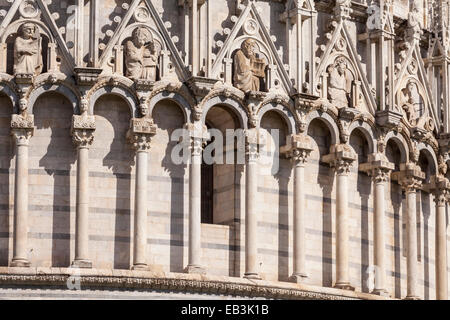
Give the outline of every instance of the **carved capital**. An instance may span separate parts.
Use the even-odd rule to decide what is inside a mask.
[[[11,130],[11,134],[13,138],[16,145],[19,146],[28,146],[29,144],[30,139],[33,135],[34,133],[34,129],[26,128],[14,128]]]
[[[92,145],[94,138],[94,130],[88,129],[73,129],[72,132],[72,139],[74,144],[79,148],[88,148]]]
[[[23,114],[14,114],[12,115],[11,126],[12,129],[34,129],[34,115],[33,115],[25,113]]]
[[[356,159],[356,155],[352,148],[348,145],[344,144],[337,145],[332,145],[330,154],[323,156],[323,161],[329,164],[335,170],[338,175],[345,175],[349,173],[351,166]]]
[[[247,163],[257,162],[259,158],[259,153],[258,144],[256,143],[247,142],[246,145],[246,157]]]
[[[386,156],[382,153],[369,154],[368,163],[361,164],[359,167],[360,170],[367,172],[368,175],[372,177],[374,183],[381,183],[388,182],[390,178],[391,172],[394,170],[395,166],[393,163],[389,162]]]
[[[151,144],[152,135],[151,134],[141,133],[130,133],[129,131],[128,137],[128,141],[132,144],[132,148],[137,152],[147,152],[150,150]]]
[[[89,116],[85,114],[86,115],[76,115],[72,116],[72,131],[76,129],[85,130],[94,130],[96,129],[95,116]]]
[[[434,201],[437,207],[444,207],[448,201],[449,200],[450,190],[448,189],[437,189],[434,193]]]
[[[418,189],[422,187],[422,183],[425,178],[425,173],[421,171],[420,167],[414,163],[410,162],[408,163],[400,165],[400,171],[392,173],[392,179],[397,181],[402,186],[406,193],[414,192]]]
[[[305,164],[310,154],[313,150],[311,140],[308,136],[304,135],[292,135],[287,137],[287,144],[281,148],[281,153],[286,154],[286,157],[291,159],[296,166],[301,166]]]
[[[132,144],[133,149],[137,152],[146,152],[150,150],[152,137],[156,134],[156,126],[150,118],[133,118],[130,122],[130,128],[127,133],[127,137],[128,141]]]

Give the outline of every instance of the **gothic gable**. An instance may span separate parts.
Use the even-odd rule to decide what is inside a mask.
[[[252,39],[256,44],[258,55],[268,63],[267,74],[265,78],[266,86],[265,91],[270,91],[282,93],[286,95],[290,94],[292,90],[292,84],[285,67],[275,46],[273,39],[263,21],[254,2],[255,1],[248,1],[247,5],[243,7],[240,16],[236,19],[233,27],[224,43],[220,43],[221,48],[216,56],[215,60],[212,67],[212,77],[221,79],[226,83],[231,85],[233,81],[233,57],[247,39]]]
[[[39,47],[41,50],[37,56],[40,61],[42,71],[63,72],[71,73],[75,65],[74,59],[68,48],[66,43],[55,21],[54,17],[49,10],[48,5],[43,0],[16,0],[12,4],[7,12],[3,9],[4,18],[1,22],[0,29],[0,54],[1,58],[0,65],[0,72],[12,74],[14,61],[14,43],[22,26],[27,24],[36,26],[35,35],[39,42]],[[48,47],[48,51],[43,49]]]
[[[363,70],[358,53],[346,27],[344,19],[340,19],[331,21],[332,32],[325,35],[329,40],[326,45],[321,46],[322,54],[317,68],[315,82],[319,84],[316,93],[324,99],[329,101],[333,105],[338,108],[345,107],[352,107],[358,109],[363,112],[368,112],[374,115],[377,108],[375,100],[371,92],[369,84]],[[338,74],[336,70],[340,66],[345,66],[345,70]],[[347,99],[344,98],[346,93]]]
[[[126,6],[127,10],[121,21],[116,29],[111,38],[105,47],[100,57],[99,66],[104,69],[106,73],[112,73],[125,75],[124,64],[124,51],[126,51],[125,44],[131,38],[134,31],[138,28],[145,28],[151,33],[154,43],[155,49],[159,55],[159,59],[158,66],[160,79],[167,78],[176,78],[183,82],[189,78],[189,74],[169,33],[166,27],[167,24],[163,22],[158,12],[150,0],[133,0],[129,6]]]

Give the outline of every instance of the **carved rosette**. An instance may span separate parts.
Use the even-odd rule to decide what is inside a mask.
[[[34,135],[34,115],[25,114],[21,115],[13,114],[11,124],[11,134],[13,138],[16,145],[19,146],[28,146],[30,138]]]
[[[131,144],[133,149],[137,152],[147,152],[150,150],[152,137],[156,134],[156,126],[150,118],[133,118],[130,122],[130,128],[127,134],[127,139]]]

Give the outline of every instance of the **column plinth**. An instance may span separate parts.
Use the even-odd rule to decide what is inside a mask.
[[[11,134],[14,140],[16,148],[15,186],[14,195],[14,228],[13,251],[13,256],[10,267],[29,267],[30,263],[28,259],[28,196],[28,156],[29,142],[34,133],[34,119],[33,115],[24,114],[22,115],[13,115],[11,123]]]
[[[323,157],[323,161],[329,163],[336,173],[336,187],[337,192],[336,199],[336,279],[335,288],[346,290],[352,290],[356,289],[350,284],[349,275],[349,242],[348,219],[348,177],[352,163],[356,160],[356,155],[350,146],[344,144],[331,146],[330,154]]]
[[[93,134],[95,130],[95,117],[84,115],[81,116],[75,115],[72,120],[72,127],[71,131],[73,141],[77,148],[77,168],[76,215],[75,255],[75,258],[70,266],[78,268],[92,268],[92,263],[89,258],[89,171],[89,149],[93,142],[94,137]]]
[[[134,218],[134,231],[133,254],[133,263],[132,270],[148,270],[147,257],[147,219],[148,167],[148,155],[151,145],[151,139],[156,133],[156,127],[150,118],[132,118],[130,124],[130,128],[127,134],[127,138],[136,153],[135,193]]]

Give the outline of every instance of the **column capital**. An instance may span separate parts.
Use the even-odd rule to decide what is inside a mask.
[[[350,168],[353,163],[357,158],[356,154],[350,146],[346,144],[339,144],[331,146],[330,150],[330,154],[323,156],[321,159],[335,169],[338,175],[345,175],[350,172]]]
[[[389,162],[387,158],[384,154],[380,153],[372,154],[368,156],[368,162],[360,165],[359,168],[361,170],[367,172],[368,175],[372,177],[373,181],[376,183],[381,183],[388,182],[390,177],[391,172],[395,169],[394,163]]]
[[[132,118],[130,122],[130,128],[127,133],[127,137],[128,141],[132,144],[133,149],[137,152],[147,152],[150,150],[152,137],[156,134],[156,126],[150,118],[145,117],[143,118]]]
[[[398,181],[399,183],[407,193],[412,192],[416,192],[417,189],[421,188],[423,180],[425,179],[425,173],[421,171],[421,168],[413,162],[402,164],[400,166],[400,171],[392,173],[392,179]]]
[[[304,165],[307,161],[307,159],[313,150],[312,144],[311,142],[311,138],[306,135],[301,134],[297,135],[291,135],[287,137],[287,142],[285,146],[281,147],[281,153],[285,153],[286,157],[291,159],[296,166],[300,165]]]
[[[248,163],[257,161],[259,157],[259,151],[261,146],[265,144],[265,142],[263,138],[259,129],[260,128],[250,128],[252,129],[247,129],[245,132],[245,146],[246,158]]]
[[[195,121],[194,123],[189,123],[184,126],[184,129],[187,130],[187,137],[189,141],[184,142],[188,144],[192,155],[197,156],[201,156],[204,147],[207,141],[209,141],[211,138],[206,126],[199,121]]]
[[[79,148],[89,148],[92,143],[94,138],[93,133],[96,128],[95,120],[95,116],[89,116],[85,114],[81,115],[73,115],[72,120],[71,132],[73,143]]]
[[[29,114],[25,113],[23,114],[13,114],[11,122],[11,133],[17,146],[28,146],[30,138],[34,135],[34,115]]]
[[[448,201],[449,201],[450,191],[450,182],[448,179],[441,175],[435,175],[437,176],[432,176],[430,179],[430,183],[426,185],[427,190],[428,190],[434,194],[434,200],[436,204],[436,206],[445,206]]]

